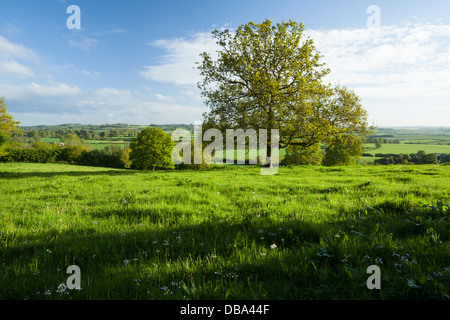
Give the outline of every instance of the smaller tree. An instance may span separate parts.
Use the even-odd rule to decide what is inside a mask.
[[[211,159],[207,156],[208,158],[205,159],[206,154],[205,156],[203,153],[205,146],[203,143],[201,152],[202,156],[202,163],[195,163],[195,146],[194,141],[195,140],[191,139],[190,148],[190,163],[186,163],[182,160],[181,164],[177,165],[176,168],[181,169],[195,169],[197,170],[206,169],[210,167]],[[181,160],[183,156],[183,151],[179,154],[180,160]]]
[[[130,154],[131,166],[136,169],[147,170],[151,169],[154,170],[157,168],[164,169],[174,169],[174,164],[171,159],[171,154],[174,144],[170,136],[165,133],[162,129],[152,127],[148,127],[140,132],[137,137],[131,141],[130,146],[131,151]]]
[[[131,162],[130,157],[131,149],[127,147],[120,151],[120,159],[121,163],[123,163],[124,168],[130,168],[131,166]]]
[[[343,136],[339,136],[332,140],[326,148],[325,163],[323,163],[327,166],[340,166],[353,165],[356,163],[355,159],[358,159],[362,154],[362,141],[360,137],[351,135],[345,135]]]
[[[82,145],[84,142],[84,140],[79,138],[77,134],[75,133],[70,133],[60,140],[66,145]]]

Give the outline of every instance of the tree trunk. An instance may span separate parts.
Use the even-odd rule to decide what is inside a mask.
[[[269,106],[268,117],[267,139],[267,157],[266,162],[267,162],[265,166],[269,168],[272,168],[272,150],[271,145],[272,141],[271,140],[272,136],[273,120],[273,111],[272,106]]]

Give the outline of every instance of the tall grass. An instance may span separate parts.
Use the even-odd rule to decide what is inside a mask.
[[[433,165],[414,166],[304,167],[281,168],[275,176],[261,176],[259,167],[225,166],[203,171],[169,171],[143,172],[50,164],[0,164],[0,299],[332,299],[445,299],[449,297],[450,257],[449,237],[450,167]],[[64,287],[69,276],[66,272],[68,265],[78,265],[81,271],[81,290],[70,290]],[[368,290],[366,268],[371,265],[379,265],[381,272],[381,290]]]

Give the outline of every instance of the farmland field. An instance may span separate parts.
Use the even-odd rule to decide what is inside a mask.
[[[448,221],[450,213],[450,165],[323,167],[304,166],[281,168],[276,176],[262,176],[257,166],[220,166],[204,171],[164,171],[146,172],[54,164],[27,164],[9,163],[0,165],[0,299],[190,299],[444,299],[450,296],[450,230]],[[69,289],[65,286],[68,277],[66,270],[72,264],[81,269],[81,290]],[[369,290],[366,284],[369,275],[366,270],[373,264],[381,269],[381,289]]]
[[[425,151],[427,153],[445,153],[450,154],[450,145],[444,145],[422,144],[383,144],[381,148],[367,151],[364,152],[374,155],[378,153],[389,154],[409,154],[416,153],[421,150]],[[365,144],[365,147],[373,148],[376,146],[373,144]]]

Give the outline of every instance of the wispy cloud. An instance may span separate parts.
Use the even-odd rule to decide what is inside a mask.
[[[167,52],[164,56],[161,65],[146,66],[139,72],[142,77],[148,80],[152,80],[160,82],[173,84],[182,86],[186,85],[190,86],[195,85],[201,80],[195,62],[201,61],[200,53],[205,52],[214,53],[217,48],[216,44],[210,33],[202,33],[193,34],[190,38],[161,39],[149,44],[150,45],[165,49]]]
[[[100,72],[96,71],[82,70],[81,69],[80,73],[89,77],[91,77],[95,78],[100,76]]]
[[[0,35],[0,59],[12,59],[27,60],[38,61],[39,59],[36,53],[32,50],[20,44],[16,44],[12,42],[6,38]]]
[[[85,51],[92,51],[97,43],[98,43],[98,40],[93,38],[84,37],[80,37],[77,39],[70,39],[68,42],[69,46],[81,49]]]
[[[7,34],[5,35],[12,36],[18,34],[23,31],[22,30],[22,29],[16,25],[12,23],[8,22],[5,22],[4,27],[1,29],[2,33]]]
[[[95,36],[112,35],[117,34],[122,34],[128,32],[128,30],[127,29],[123,29],[118,28],[114,29],[112,29],[101,31],[89,33],[92,35]]]
[[[20,77],[34,77],[34,72],[29,68],[13,60],[7,60],[5,61],[0,61],[0,75],[4,76],[8,76],[12,75]]]

